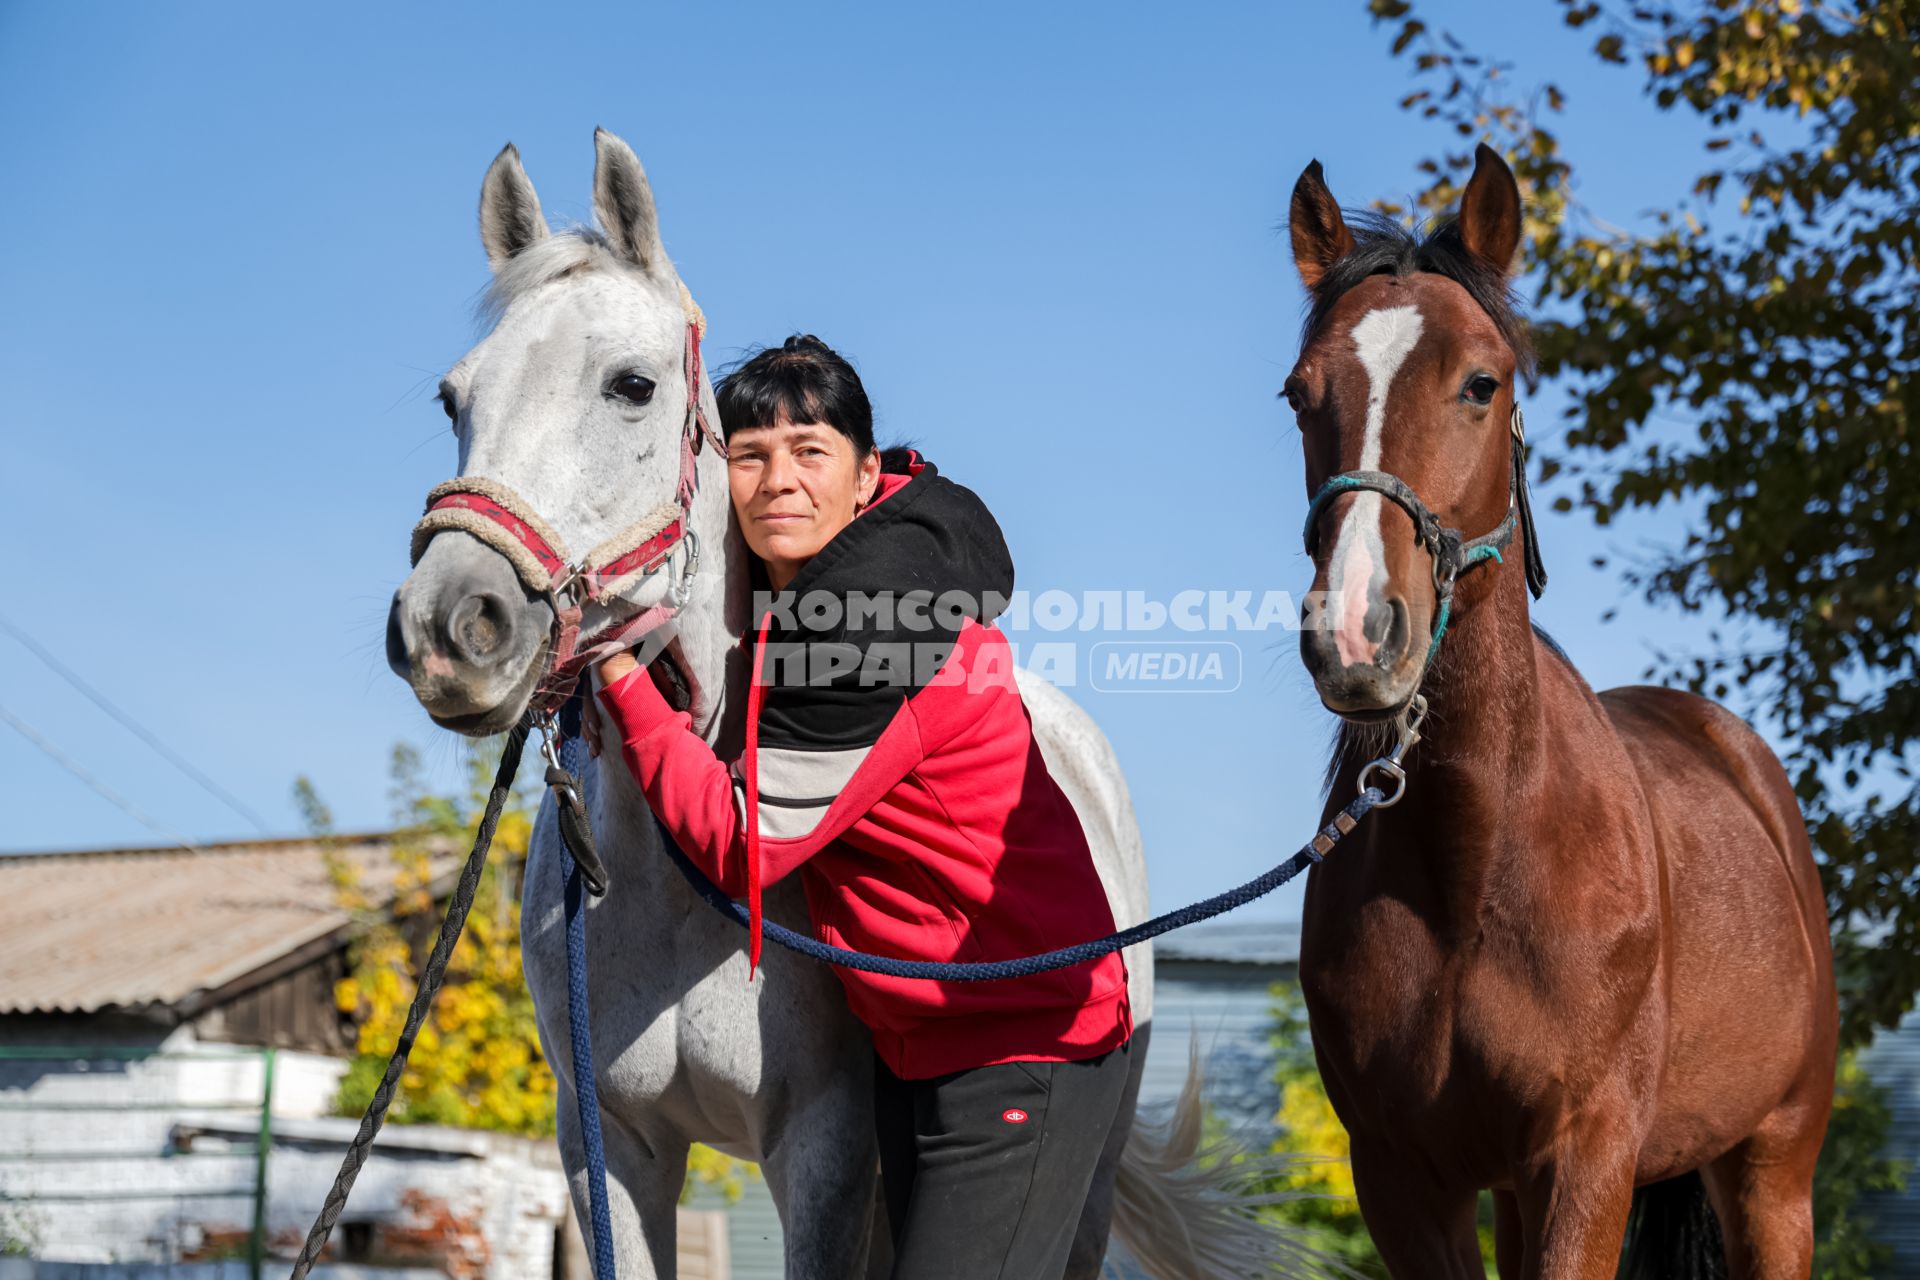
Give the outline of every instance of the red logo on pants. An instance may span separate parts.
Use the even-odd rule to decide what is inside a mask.
[[[1016,1108],[1010,1108],[1003,1112],[1002,1119],[1009,1124],[1023,1124],[1029,1119],[1028,1111]]]

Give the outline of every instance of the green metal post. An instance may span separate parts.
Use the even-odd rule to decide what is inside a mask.
[[[263,1280],[266,1259],[268,1194],[268,1165],[272,1142],[271,1112],[277,1051],[272,1048],[263,1050],[263,1085],[257,1143],[254,1196],[254,1212],[249,1254],[251,1280]]]

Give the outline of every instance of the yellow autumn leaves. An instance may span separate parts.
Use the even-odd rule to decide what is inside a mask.
[[[557,1086],[539,1043],[536,1015],[522,967],[519,899],[538,800],[538,790],[515,792],[500,819],[465,930],[451,958],[444,985],[417,1038],[389,1118],[395,1123],[430,1123],[538,1137],[554,1134]],[[405,1022],[419,971],[439,926],[443,904],[435,899],[435,881],[470,849],[502,747],[496,739],[472,752],[465,795],[435,795],[425,787],[418,753],[405,745],[395,748],[392,769],[396,830],[385,869],[366,873],[342,856],[329,837],[330,817],[305,783],[296,787],[301,805],[321,840],[337,902],[360,922],[347,976],[335,984],[334,1004],[355,1023],[354,1054],[335,1102],[341,1114],[359,1115],[369,1102]],[[711,1185],[733,1200],[756,1169],[698,1145],[689,1156],[689,1184]]]

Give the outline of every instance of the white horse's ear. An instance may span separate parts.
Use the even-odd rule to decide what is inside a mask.
[[[549,229],[542,213],[536,192],[521,163],[516,147],[509,142],[495,158],[483,181],[479,213],[481,239],[491,266],[497,272],[517,253],[548,236]]]
[[[653,269],[666,261],[658,230],[656,208],[647,177],[635,153],[623,140],[603,129],[595,129],[596,165],[594,184],[594,206],[596,219],[615,250],[644,269]]]

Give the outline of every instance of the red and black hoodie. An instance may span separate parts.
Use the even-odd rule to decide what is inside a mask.
[[[807,564],[765,615],[758,631],[746,751],[731,768],[720,761],[642,669],[601,691],[632,773],[681,849],[730,895],[749,899],[757,958],[759,889],[800,870],[816,936],[828,943],[905,959],[966,962],[1011,959],[1108,934],[1115,924],[1079,820],[1043,761],[1014,678],[1012,650],[991,620],[1013,591],[1013,566],[999,527],[978,497],[912,453],[884,470],[874,501]],[[1019,979],[961,984],[903,979],[836,968],[854,1012],[871,1028],[878,1053],[896,1075],[912,1079],[1008,1061],[1072,1061],[1096,1056],[1124,1042],[1131,1033],[1126,968],[1118,952],[1072,968]]]

